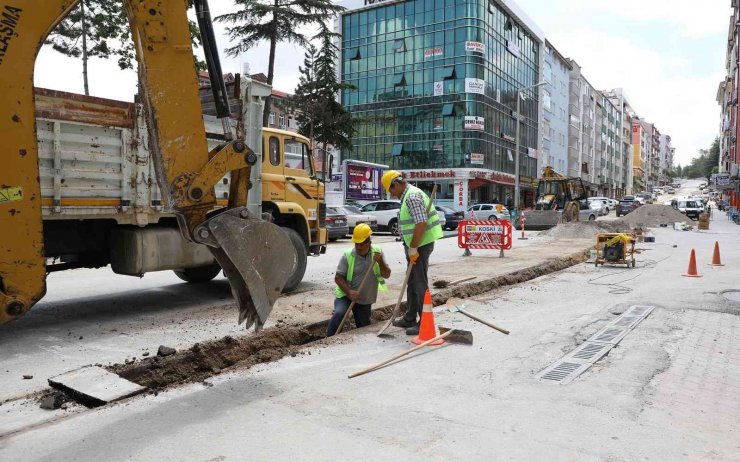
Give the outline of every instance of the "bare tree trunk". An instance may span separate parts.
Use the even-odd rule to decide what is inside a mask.
[[[273,33],[270,42],[270,48],[268,62],[268,66],[267,83],[272,87],[274,76],[274,72],[277,41],[278,40],[277,33],[277,13],[273,11],[273,20],[272,25]],[[271,96],[268,96],[265,100],[265,105],[263,117],[263,127],[269,127],[269,118],[271,107]],[[274,0],[274,5],[276,11],[279,6],[279,0]]]
[[[86,26],[85,9],[85,5],[83,0],[80,4],[82,13],[81,17],[82,39],[82,54],[83,72],[84,92],[86,96],[89,96],[88,71],[88,64],[87,41]]]

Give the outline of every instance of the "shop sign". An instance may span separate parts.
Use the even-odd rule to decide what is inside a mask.
[[[444,94],[443,83],[442,81],[435,81],[433,84],[433,95],[436,96],[441,96]]]
[[[475,78],[465,78],[465,93],[472,93],[484,95],[485,91],[485,84],[484,80]]]
[[[468,206],[468,183],[465,179],[464,181],[455,182],[456,201],[457,209],[460,210],[466,210]]]
[[[486,53],[486,47],[484,43],[473,41],[466,41],[465,44],[465,51],[468,52],[472,52],[484,54]]]
[[[471,153],[470,156],[470,163],[476,165],[483,165],[484,163],[484,158],[485,160],[484,154],[480,153]]]
[[[714,178],[715,182],[718,187],[730,186],[731,182],[730,177],[730,175],[726,173],[722,173],[724,174],[719,174]]]
[[[433,129],[436,130],[442,130],[443,128],[443,121],[438,119],[435,119],[433,122]]]
[[[484,118],[477,116],[464,116],[464,129],[477,130],[484,131]]]
[[[453,170],[441,170],[439,171],[414,171],[402,172],[402,177],[412,179],[426,179],[449,178],[455,178],[457,173]]]
[[[513,55],[518,58],[521,56],[520,47],[515,43],[511,40],[507,40],[506,43],[506,47],[509,52]]]
[[[435,58],[433,57],[443,56],[443,48],[441,47],[434,47],[436,48],[425,49],[423,52],[424,59]]]
[[[537,149],[531,148],[527,148],[527,153],[529,157],[533,158],[537,158]]]
[[[502,172],[492,172],[490,179],[495,182],[507,185],[515,185],[515,175]]]
[[[515,142],[516,142],[516,140],[515,136],[513,136],[506,134],[502,132],[501,135],[502,138],[508,141]]]

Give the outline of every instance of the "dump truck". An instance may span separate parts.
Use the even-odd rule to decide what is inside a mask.
[[[33,66],[40,46],[49,32],[79,3],[75,0],[52,0],[39,10],[29,2],[0,6],[12,30],[12,46],[6,46],[0,60],[0,146],[6,158],[0,180],[0,324],[22,317],[46,292],[46,273],[76,268],[96,268],[109,265],[117,274],[139,276],[151,271],[173,270],[182,280],[195,283],[211,280],[222,270],[230,283],[239,311],[238,321],[261,328],[281,291],[294,289],[304,276],[308,255],[325,253],[326,238],[323,172],[317,172],[309,140],[295,133],[261,128],[264,99],[270,94],[270,87],[242,76],[229,90],[223,80],[207,0],[193,0],[210,79],[209,98],[204,98],[195,72],[186,2],[124,0],[138,57],[140,93],[132,103],[33,88]]]
[[[578,220],[581,203],[587,196],[584,186],[580,178],[568,178],[556,172],[550,167],[545,167],[543,174],[538,183],[536,201],[534,210],[524,210],[525,228],[532,230],[545,230],[553,227],[560,223],[565,223]],[[521,229],[521,214],[517,214],[514,225],[517,229]]]

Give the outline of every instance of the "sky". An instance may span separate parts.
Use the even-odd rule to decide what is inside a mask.
[[[719,131],[720,108],[716,100],[717,85],[724,79],[727,36],[731,11],[728,0],[708,0],[701,3],[689,0],[516,0],[521,7],[544,31],[546,36],[561,53],[579,63],[586,78],[598,89],[624,88],[627,96],[639,116],[655,124],[662,133],[671,135],[676,152],[676,162],[685,165],[702,149],[708,148]],[[81,63],[44,47],[37,60],[35,84],[42,87],[82,93]],[[136,90],[136,74],[132,71],[120,71],[113,60],[92,59],[89,66],[90,92],[95,96],[131,101]],[[278,46],[274,88],[291,93],[298,81],[298,66],[302,63],[303,51],[288,43]],[[222,56],[222,66],[225,72],[242,72],[244,63],[249,63],[250,73],[267,72],[267,45],[262,45],[237,58]],[[210,0],[213,17],[234,10],[232,0]],[[223,24],[216,23],[217,44],[223,49],[228,43]]]

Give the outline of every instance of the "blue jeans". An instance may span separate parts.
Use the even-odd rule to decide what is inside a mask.
[[[347,311],[352,301],[346,296],[341,298],[335,298],[334,305],[334,311],[329,323],[327,331],[327,337],[333,336],[336,332],[342,319]],[[358,328],[370,325],[371,308],[371,304],[358,304],[356,303],[353,308],[353,312],[355,323]]]

